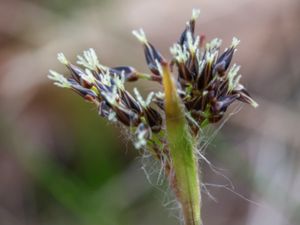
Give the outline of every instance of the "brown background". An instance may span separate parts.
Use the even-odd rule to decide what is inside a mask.
[[[169,56],[168,47],[176,41],[193,8],[200,8],[202,12],[197,27],[197,33],[206,34],[208,40],[217,37],[223,39],[224,46],[229,45],[233,35],[242,40],[234,60],[242,66],[243,82],[261,106],[257,109],[246,106],[228,121],[206,150],[206,156],[217,167],[222,169],[223,176],[215,172],[204,163],[202,172],[207,190],[203,187],[203,219],[206,225],[271,225],[300,224],[300,66],[300,0],[265,0],[189,1],[157,0],[145,1],[131,0],[115,1],[52,0],[0,0],[0,224],[7,225],[61,224],[122,225],[178,224],[176,207],[164,185],[158,184],[155,174],[157,167],[133,149],[123,133],[97,116],[97,110],[70,92],[54,87],[46,77],[49,68],[64,72],[63,68],[56,60],[56,54],[61,51],[74,61],[76,54],[90,47],[97,49],[101,62],[110,66],[127,64],[147,72],[141,46],[131,34],[131,30],[143,27],[152,43],[165,55]],[[151,84],[140,82],[140,88],[147,92],[152,89]],[[147,173],[151,177],[152,186],[147,180],[141,165],[145,165]],[[229,182],[225,176],[231,180],[235,187],[233,192]],[[207,189],[216,200],[208,196]]]

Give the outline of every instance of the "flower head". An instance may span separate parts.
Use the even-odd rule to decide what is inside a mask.
[[[78,56],[77,65],[72,64],[62,53],[58,53],[58,60],[65,65],[70,74],[67,78],[51,69],[48,76],[57,86],[73,90],[87,101],[95,104],[98,108],[99,115],[114,123],[118,123],[127,128],[133,137],[134,145],[137,149],[144,148],[156,159],[161,163],[165,175],[169,177],[170,184],[182,209],[185,224],[201,225],[201,204],[200,185],[198,169],[198,155],[195,151],[199,132],[203,127],[221,120],[230,105],[236,101],[247,103],[254,107],[258,106],[241,83],[240,66],[231,63],[237,47],[240,41],[234,37],[230,47],[221,52],[221,40],[216,38],[206,44],[204,36],[195,35],[195,23],[201,11],[193,10],[191,19],[187,23],[177,42],[170,49],[172,58],[167,61],[147,38],[144,30],[133,31],[133,35],[142,43],[146,62],[151,74],[142,73],[129,66],[110,67],[101,64],[94,50],[90,49],[84,52],[82,56]],[[164,92],[150,92],[146,98],[141,95],[138,89],[134,87],[132,95],[125,87],[125,82],[132,82],[140,79],[144,79],[162,84]]]
[[[257,103],[252,99],[247,91],[240,82],[241,78],[239,71],[240,67],[235,64],[231,66],[233,56],[239,43],[238,39],[234,37],[230,46],[222,52],[220,49],[222,41],[216,38],[205,44],[204,37],[195,35],[195,22],[200,14],[200,10],[193,10],[191,19],[187,23],[178,41],[170,49],[172,59],[167,61],[155,47],[148,40],[145,33],[142,29],[133,31],[133,35],[143,44],[146,63],[151,73],[147,74],[138,72],[135,68],[129,66],[109,67],[101,64],[94,50],[90,49],[78,56],[77,65],[72,64],[62,53],[58,53],[58,60],[65,65],[71,76],[67,78],[51,69],[48,76],[57,86],[71,89],[88,101],[93,103],[98,107],[99,115],[111,121],[119,123],[129,128],[133,128],[136,139],[136,147],[144,147],[151,141],[152,133],[163,132],[165,128],[164,113],[164,94],[151,92],[145,100],[136,87],[133,95],[124,88],[124,82],[131,82],[140,79],[146,79],[162,83],[162,65],[177,74],[176,87],[186,114],[186,118],[195,135],[204,124],[215,123],[221,120],[228,107],[235,101],[240,101],[257,107]]]

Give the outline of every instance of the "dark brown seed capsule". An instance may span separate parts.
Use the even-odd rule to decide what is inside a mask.
[[[119,108],[114,108],[114,110],[116,114],[118,120],[122,123],[127,126],[136,126],[140,123],[140,119],[138,115],[135,113],[131,111],[125,111]]]
[[[107,118],[109,116],[111,109],[111,107],[106,103],[108,102],[102,101],[99,105],[98,111],[100,116]]]
[[[82,86],[86,88],[90,88],[94,85],[82,77],[86,76],[85,72],[82,71],[79,67],[72,64],[68,64],[67,67],[71,72],[71,74],[74,79],[75,80]]]
[[[129,109],[134,111],[135,113],[140,114],[142,111],[142,109],[140,105],[130,93],[126,91],[122,91],[120,92],[121,98],[122,100]]]
[[[157,62],[162,63],[166,62],[165,61],[161,55],[154,47],[151,43],[148,42],[147,44],[144,44],[144,52],[147,64],[151,72],[155,74],[156,75],[160,75],[160,73],[157,66]]]
[[[154,109],[150,107],[147,107],[145,110],[145,116],[147,121],[153,132],[159,132],[161,130],[162,122],[162,118],[160,114]]]
[[[93,91],[89,89],[85,88],[78,84],[72,84],[72,90],[73,90],[78,94],[83,97],[88,101],[92,102],[94,100],[98,97],[96,93]]]
[[[217,65],[222,65],[224,71],[226,71],[228,68],[231,62],[235,49],[235,48],[232,47],[228,49],[217,59],[216,64]]]
[[[134,81],[138,80],[138,75],[137,77],[136,71],[133,67],[125,66],[120,66],[118,67],[114,67],[109,69],[110,73],[119,75],[120,76],[121,76],[123,72],[123,74],[127,82],[128,81]]]
[[[220,112],[224,112],[226,111],[228,106],[234,102],[238,97],[238,95],[233,95],[231,96],[226,96],[218,99],[218,100],[215,105],[216,110]]]
[[[187,33],[190,32],[191,32],[189,27],[186,27],[182,33],[179,40],[179,44],[182,46],[186,45],[187,41]]]

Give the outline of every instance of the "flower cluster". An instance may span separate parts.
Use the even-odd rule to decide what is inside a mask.
[[[154,92],[151,92],[145,101],[135,87],[133,96],[125,89],[124,84],[126,80],[129,81],[136,80],[139,75],[132,67],[120,67],[110,68],[100,64],[95,52],[92,48],[82,54],[84,56],[78,56],[77,64],[83,67],[81,67],[71,64],[62,53],[58,53],[58,60],[67,67],[71,75],[71,78],[66,78],[62,75],[54,71],[50,70],[49,78],[55,81],[54,84],[60,87],[72,89],[86,100],[93,103],[98,107],[99,115],[113,122],[118,122],[130,128],[136,128],[136,148],[146,145],[146,140],[151,132],[159,132],[162,125],[162,118],[159,112],[153,108],[150,104],[155,96]]]
[[[130,128],[129,130],[134,133],[136,148],[144,147],[153,140],[153,134],[162,134],[164,130],[164,94],[160,92],[151,92],[144,100],[136,87],[133,94],[129,93],[124,86],[125,81],[132,82],[141,79],[145,79],[160,83],[162,82],[162,65],[168,65],[173,73],[177,75],[177,91],[182,101],[182,105],[186,113],[186,118],[195,136],[201,128],[210,123],[215,123],[222,119],[228,107],[236,100],[250,104],[254,107],[258,106],[240,82],[239,66],[235,65],[230,66],[233,55],[239,42],[238,38],[233,38],[231,46],[220,53],[221,39],[215,39],[206,44],[203,36],[195,36],[195,21],[199,14],[199,10],[193,10],[192,17],[188,22],[178,41],[170,49],[173,58],[168,62],[147,39],[143,30],[132,32],[143,45],[146,61],[151,74],[141,73],[129,66],[113,67],[103,66],[99,61],[93,49],[84,52],[82,56],[78,56],[77,66],[69,62],[62,53],[58,54],[58,60],[66,66],[71,76],[67,78],[51,69],[48,76],[57,86],[72,89],[86,100],[95,104],[98,108],[101,116]]]

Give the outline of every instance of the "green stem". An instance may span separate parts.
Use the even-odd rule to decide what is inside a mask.
[[[168,64],[162,64],[163,83],[165,95],[165,102],[166,122],[167,136],[172,164],[171,185],[181,206],[184,219],[185,225],[201,225],[201,206],[200,181],[198,171],[198,164],[196,154],[194,150],[194,141],[187,126],[187,122],[185,118],[185,114],[181,106],[180,99],[177,93],[176,89]]]

